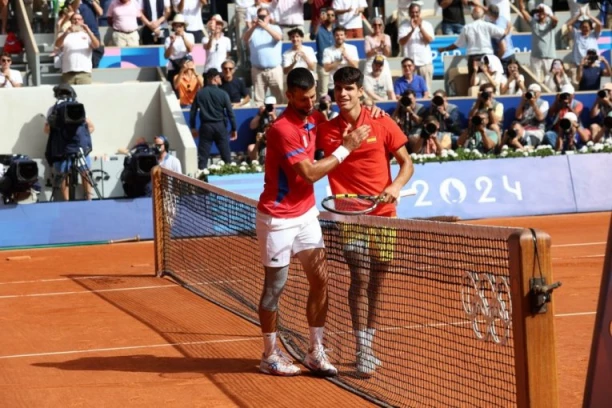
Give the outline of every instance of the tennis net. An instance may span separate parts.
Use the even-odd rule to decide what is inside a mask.
[[[320,217],[329,260],[329,310],[326,328],[325,343],[330,360],[339,370],[339,376],[330,380],[382,406],[535,406],[528,360],[542,355],[541,350],[552,348],[553,362],[540,361],[549,371],[554,370],[554,342],[550,315],[539,334],[538,352],[530,351],[527,326],[528,306],[523,300],[527,292],[522,276],[535,272],[526,270],[536,266],[541,274],[551,262],[545,245],[538,254],[537,243],[548,240],[526,230],[374,217],[345,217],[323,212]],[[166,275],[208,300],[258,325],[257,309],[263,283],[263,274],[255,231],[256,201],[167,170],[156,168],[153,175],[156,260],[157,275]],[[308,349],[308,330],[305,313],[308,283],[299,261],[293,260],[290,276],[279,305],[279,338],[296,360],[303,360]],[[356,368],[356,335],[353,328],[349,298],[356,306],[352,310],[363,321],[376,320],[376,332],[369,342],[380,362],[374,374],[365,378]],[[359,265],[373,271],[362,276],[365,283],[382,268],[386,268],[383,281],[364,287],[357,297],[348,265],[357,261],[345,258],[347,246],[359,257]],[[377,297],[378,306],[375,313],[367,307]],[[370,240],[366,250],[358,248],[360,240]]]

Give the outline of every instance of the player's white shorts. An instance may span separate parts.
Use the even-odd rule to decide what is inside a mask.
[[[318,218],[319,212],[316,207],[314,207],[303,215],[299,217],[285,219],[272,217],[258,211],[256,217],[256,229],[262,262],[264,266],[273,267],[282,267],[290,264],[293,255],[305,250],[317,248],[324,248],[324,243],[321,228]]]

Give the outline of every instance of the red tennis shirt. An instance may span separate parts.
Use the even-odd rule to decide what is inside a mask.
[[[264,186],[257,208],[261,212],[277,218],[294,218],[302,215],[315,206],[314,186],[297,174],[292,166],[306,159],[313,162],[316,145],[316,126],[327,120],[320,112],[316,111],[308,118],[305,125],[300,116],[288,105],[284,111],[268,130],[266,134],[266,152]]]
[[[388,115],[374,120],[366,109],[362,109],[354,129],[364,125],[371,125],[371,131],[369,137],[363,141],[360,147],[352,152],[342,163],[328,174],[328,178],[332,194],[342,194],[346,193],[355,194],[378,195],[388,186],[392,183],[389,161],[393,153],[406,144],[407,138],[400,128]],[[317,148],[323,149],[326,157],[342,144],[342,136],[348,124],[340,115],[318,127]],[[396,216],[396,204],[381,204],[370,214],[381,216]]]

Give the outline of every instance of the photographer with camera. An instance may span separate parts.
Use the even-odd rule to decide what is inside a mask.
[[[45,156],[49,164],[53,166],[55,174],[54,188],[60,188],[64,201],[69,201],[69,190],[67,174],[71,172],[73,166],[77,166],[77,170],[81,174],[86,200],[92,200],[90,178],[88,172],[92,162],[88,156],[92,149],[91,135],[94,131],[94,125],[86,116],[84,106],[76,101],[77,95],[73,88],[67,84],[62,84],[53,88],[54,95],[57,101],[47,112],[47,120],[42,131],[49,135],[46,147]],[[70,180],[76,184],[77,180]]]
[[[578,150],[590,140],[590,133],[580,125],[577,115],[572,112],[566,112],[559,121],[555,150],[558,151],[565,152],[569,150]]]
[[[414,90],[406,90],[400,98],[392,115],[392,117],[402,130],[409,140],[411,136],[418,136],[421,131],[422,115],[425,109],[423,105],[416,102],[416,96]]]
[[[423,121],[423,127],[418,137],[413,138],[411,152],[419,154],[433,154],[440,156],[444,148],[443,147],[440,141],[442,136],[439,132],[440,127],[440,123],[436,117],[429,115]],[[447,144],[450,148],[450,137],[447,141]]]
[[[593,135],[593,143],[602,143],[612,141],[612,110],[603,118],[602,125],[604,126],[600,127],[598,125],[598,129],[596,133],[592,133]]]
[[[495,88],[492,83],[487,83],[480,86],[479,94],[467,118],[470,120],[478,113],[485,113],[488,117],[487,124],[487,128],[496,132],[499,138],[501,134],[501,130],[500,125],[503,121],[504,107],[502,103],[494,99]]]
[[[549,109],[549,103],[545,100],[541,98],[541,87],[535,83],[530,85],[527,91],[522,97],[516,110],[515,117],[522,127],[524,127],[526,144],[530,146],[535,147],[540,144],[543,140],[546,127],[546,119]]]
[[[472,74],[470,77],[470,86],[480,86],[488,83],[493,85],[493,93],[500,96],[502,87],[508,82],[508,79],[504,73],[504,69],[500,60],[496,55],[484,55],[480,61],[473,60],[473,69]]]
[[[457,106],[448,102],[447,94],[442,90],[437,90],[434,93],[430,106],[424,110],[423,115],[424,117],[431,116],[435,117],[438,123],[438,134],[441,141],[442,148],[448,149],[455,145],[455,147],[461,131],[461,121],[460,112]]]
[[[550,107],[548,114],[549,127],[545,134],[543,143],[549,144],[554,148],[556,147],[558,134],[560,129],[559,124],[560,119],[563,118],[566,113],[574,113],[578,119],[583,111],[583,104],[574,98],[574,88],[570,85],[564,85],[561,90],[557,95],[554,102]]]
[[[592,91],[600,89],[601,77],[606,76],[610,76],[610,66],[605,57],[601,57],[597,54],[597,50],[589,49],[586,56],[582,59],[582,63],[578,67],[576,80],[579,84],[579,91]]]
[[[320,97],[318,105],[317,110],[323,114],[327,120],[331,120],[340,114],[332,109],[332,101],[329,95],[325,94]]]
[[[276,108],[276,98],[273,96],[267,96],[264,101],[264,106],[261,106],[257,114],[251,121],[249,126],[251,130],[255,131],[255,136],[251,141],[247,147],[248,158],[253,161],[258,160],[262,165],[265,159],[266,141],[266,132],[270,125],[280,116],[281,111]]]
[[[55,47],[62,49],[61,66],[62,75],[61,82],[73,85],[92,84],[93,59],[92,61],[93,52],[100,47],[100,41],[88,26],[84,22],[83,16],[75,12],[70,18],[71,25],[64,32],[60,34],[55,42]]]
[[[521,122],[514,120],[508,129],[504,131],[501,145],[504,146],[504,145],[508,146],[517,150],[523,150],[523,147],[530,146],[529,139],[526,134],[525,128],[519,123]]]
[[[590,117],[593,122],[590,127],[591,133],[595,142],[595,137],[600,131],[604,120],[612,110],[612,83],[607,83],[603,88],[597,92],[597,96],[590,111]]]
[[[475,149],[483,153],[492,153],[497,146],[500,139],[498,133],[488,128],[490,117],[489,113],[483,111],[479,111],[469,120],[468,128],[463,131],[458,141],[458,146],[471,149]]]

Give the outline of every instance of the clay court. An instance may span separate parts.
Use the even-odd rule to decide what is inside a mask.
[[[0,407],[15,407],[145,406],[192,407],[269,407],[372,406],[367,401],[327,381],[305,375],[294,378],[275,378],[257,372],[261,347],[258,327],[195,295],[171,281],[154,277],[154,250],[152,241],[127,244],[5,251],[0,254],[0,307],[3,312],[0,318]],[[564,284],[554,295],[560,407],[581,407],[610,217],[610,213],[585,214],[472,221],[473,224],[539,228],[552,236],[553,275]]]

